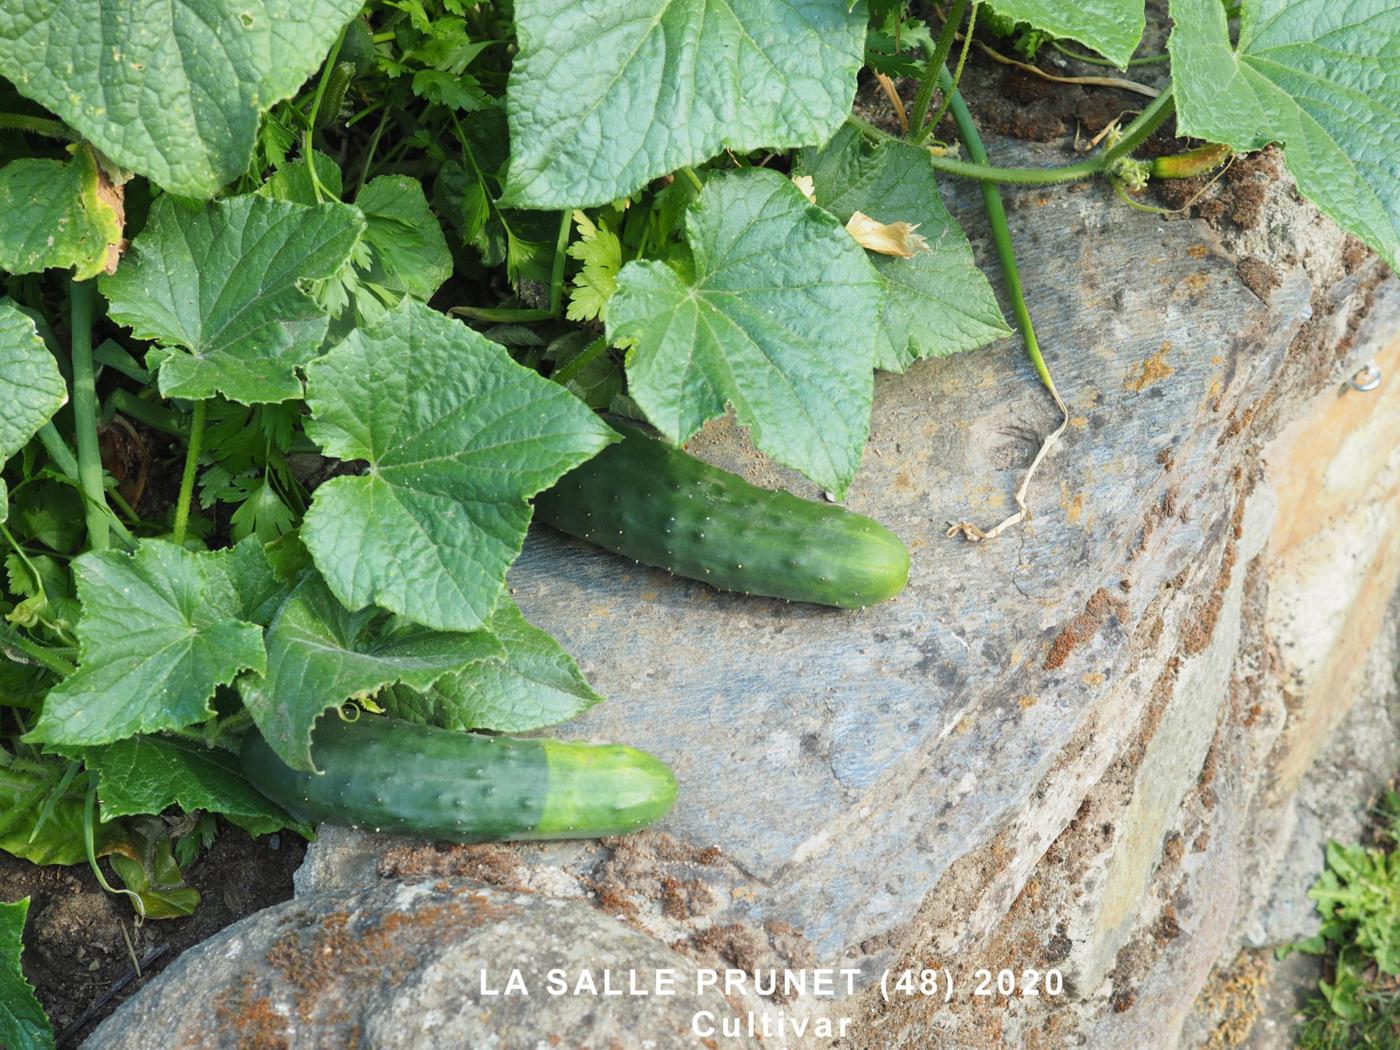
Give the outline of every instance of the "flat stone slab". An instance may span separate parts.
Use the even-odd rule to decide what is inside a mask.
[[[1003,518],[1037,441],[1059,421],[1016,341],[879,377],[870,444],[846,505],[886,524],[904,539],[914,556],[910,587],[892,602],[856,613],[723,594],[538,529],[509,580],[528,618],[560,639],[609,701],[562,729],[561,735],[624,742],[653,751],[675,767],[681,800],[660,829],[695,847],[718,846],[742,885],[711,917],[713,922],[782,923],[797,929],[823,961],[869,954],[861,946],[908,920],[947,867],[1027,809],[1029,796],[1103,697],[1119,686],[1130,660],[1126,629],[1219,527],[1231,480],[1213,466],[1250,402],[1268,388],[1293,333],[1308,315],[1311,287],[1300,271],[1286,272],[1266,303],[1245,287],[1230,256],[1204,221],[1163,222],[1116,205],[1108,188],[1085,186],[1051,193],[1007,189],[1008,205],[1029,301],[1047,358],[1071,409],[1071,425],[1030,490],[1034,519],[995,542],[975,545],[944,535],[949,522],[969,518],[986,527]],[[756,455],[736,427],[723,423],[701,432],[690,450],[762,483],[817,496],[813,487]],[[525,857],[581,872],[597,859],[592,849],[560,847]],[[964,192],[948,201],[969,230],[984,229],[974,200]]]
[[[84,1044],[96,1050],[295,1048],[415,1050],[469,1047],[485,1050],[540,1046],[682,1047],[694,1045],[692,1029],[698,1014],[703,1031],[735,1015],[724,995],[698,979],[695,966],[652,939],[583,904],[531,894],[505,892],[463,879],[438,879],[431,882],[393,882],[354,891],[312,894],[254,914],[186,953],[101,1025]],[[671,973],[670,995],[637,994],[627,985],[604,986],[604,970],[613,982],[635,978],[635,989],[655,991],[658,972]],[[725,1041],[726,1046],[754,1045],[742,1037]]]

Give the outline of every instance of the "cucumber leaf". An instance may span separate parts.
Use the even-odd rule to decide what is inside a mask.
[[[567,721],[603,699],[587,683],[571,656],[546,632],[529,624],[511,598],[503,596],[491,621],[490,629],[504,648],[504,657],[477,663],[462,671],[443,676],[430,689],[420,690],[404,685],[395,687],[386,697],[386,706],[398,717],[454,730],[487,730],[499,732],[521,732]]]
[[[138,736],[99,747],[63,749],[63,753],[82,758],[88,770],[98,774],[102,822],[134,814],[159,814],[175,803],[187,812],[198,809],[222,814],[256,833],[269,832],[292,824],[281,810],[259,793],[242,777],[236,758],[227,752],[202,747],[189,741],[167,737]]]
[[[1391,267],[1400,267],[1400,155],[1394,146],[1400,135],[1400,5],[1393,0],[1244,0],[1237,48],[1231,48],[1225,14],[1218,0],[1172,0],[1170,8],[1175,24],[1169,41],[1179,132],[1245,151],[1274,142],[1282,144],[1285,162],[1300,191],[1342,227],[1379,252]]]
[[[312,570],[304,576],[272,621],[267,632],[268,663],[266,675],[247,675],[239,682],[243,699],[269,746],[290,766],[314,772],[309,741],[315,721],[327,710],[353,698],[368,697],[389,684],[404,683],[419,690],[429,688],[441,677],[474,663],[504,655],[503,648],[487,630],[447,634],[388,617],[374,606],[351,613],[336,600],[319,575]]]
[[[80,668],[49,691],[40,719],[25,741],[83,745],[105,744],[137,733],[179,728],[205,719],[214,713],[209,702],[218,686],[230,683],[240,671],[266,669],[261,627],[243,620],[243,604],[227,572],[231,552],[194,553],[162,540],[142,540],[134,554],[107,551],[85,554],[73,562],[83,612],[77,628]]]
[[[24,0],[0,8],[0,68],[21,93],[52,110],[119,165],[145,175],[169,191],[191,197],[209,197],[248,168],[262,112],[293,94],[319,65],[342,28],[361,8],[360,0]]]
[[[20,158],[0,168],[0,269],[17,275],[53,268],[72,268],[74,280],[87,280],[115,265],[122,234],[122,218],[115,192],[101,187],[97,166],[91,150],[81,146],[70,161],[47,158]]]
[[[608,305],[607,332],[613,342],[631,344],[628,363],[629,391],[650,421],[670,439],[681,443],[732,402],[739,422],[751,428],[757,446],[840,496],[857,470],[868,432],[873,388],[874,339],[884,298],[883,281],[854,240],[830,214],[811,204],[788,178],[764,168],[711,177],[685,220],[692,262],[629,261],[620,272],[617,290]]]
[[[331,590],[348,609],[377,604],[415,622],[441,630],[472,631],[486,624],[502,592],[506,570],[519,552],[532,513],[526,500],[615,439],[610,430],[574,396],[511,360],[504,348],[413,299],[406,299],[377,326],[358,329],[308,368],[309,435],[330,455],[369,464],[363,476],[337,476],[317,489],[300,534]]]
[[[562,0],[517,0],[514,11],[520,52],[513,64],[507,95],[511,156],[504,204],[542,209],[599,205],[630,194],[654,178],[705,160],[726,148],[738,151],[817,144],[828,139],[849,113],[862,60],[867,17],[864,3],[852,10],[830,0],[752,0],[736,5],[720,0],[621,0],[600,5]]]
[[[1000,15],[1018,22],[1025,22],[1058,38],[1076,40],[1095,50],[1120,68],[1126,68],[1141,39],[1145,25],[1144,0],[1083,0],[1070,4],[1057,0],[989,0],[990,7]]]
[[[0,400],[0,464],[21,449],[67,400],[67,389],[53,357],[39,336],[33,320],[7,299],[0,299],[0,388],[4,393]],[[5,482],[0,478],[0,522],[4,522],[9,511]]]
[[[249,536],[223,554],[228,576],[239,598],[242,619],[265,627],[281,607],[299,573],[299,569],[282,576],[269,558],[269,550],[254,536]],[[281,537],[280,547],[295,543],[295,536],[289,533]]]
[[[32,987],[23,975],[20,961],[23,949],[22,936],[29,907],[29,897],[10,903],[0,902],[0,1045],[12,1050],[50,1050],[55,1044],[54,1033]]]
[[[308,207],[251,195],[194,207],[166,196],[155,202],[147,225],[116,273],[101,280],[111,319],[130,327],[137,338],[157,341],[163,347],[152,351],[148,360],[159,365],[160,390],[167,397],[206,399],[217,393],[245,404],[278,402],[302,396],[296,369],[317,354],[329,324],[324,313],[299,286],[300,281],[329,277],[344,263],[365,228],[356,209],[335,203]]]
[[[856,210],[882,223],[913,222],[929,247],[910,258],[871,253],[869,260],[886,282],[887,294],[875,341],[876,367],[902,373],[914,360],[971,350],[1010,334],[989,282],[976,264],[966,236],[942,203],[926,150],[906,143],[889,142],[871,150],[854,128],[842,128],[825,149],[804,151],[798,162],[801,169],[812,176],[816,202],[845,223]]]

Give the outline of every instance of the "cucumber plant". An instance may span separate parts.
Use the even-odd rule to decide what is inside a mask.
[[[743,488],[644,438],[620,436],[601,413],[645,422],[676,446],[729,409],[764,451],[841,498],[856,475],[868,433],[874,372],[979,347],[1012,332],[965,236],[939,200],[937,179],[974,178],[982,188],[1008,303],[1039,377],[1062,408],[1024,302],[997,186],[1105,179],[1121,188],[1205,168],[1234,152],[1278,143],[1301,192],[1393,265],[1400,259],[1400,202],[1394,150],[1400,101],[1400,4],[1395,0],[1171,0],[1168,54],[1139,56],[1144,0],[1067,5],[1041,0],[954,0],[937,19],[901,0],[808,0],[580,5],[557,0],[173,0],[11,0],[0,13],[0,584],[0,849],[46,864],[108,857],[142,910],[189,908],[191,898],[155,897],[151,857],[189,858],[156,818],[170,809],[216,813],[254,832],[305,824],[250,785],[235,754],[248,736],[300,777],[314,771],[318,732],[356,709],[454,732],[525,732],[570,718],[599,700],[567,655],[509,602],[504,580],[532,517],[531,499],[579,469],[540,503],[544,516],[587,537],[622,528],[614,547],[735,589],[861,606],[896,592],[907,570],[902,547],[872,522]],[[1169,62],[1167,84],[1120,133],[1077,162],[1043,169],[994,166],[956,86],[981,25],[1029,57],[1048,50],[1115,66]],[[851,112],[859,78],[887,85],[908,130],[893,135]],[[666,472],[711,504],[717,558],[659,480]],[[1150,164],[1132,153],[1171,117],[1192,151]],[[1025,514],[1026,482],[1014,516],[996,527],[956,526],[967,537],[991,538]],[[947,112],[964,151],[935,140]],[[26,1047],[40,1037],[0,1030],[0,1040]],[[890,77],[916,80],[912,99],[900,98]],[[609,469],[652,460],[659,473]]]

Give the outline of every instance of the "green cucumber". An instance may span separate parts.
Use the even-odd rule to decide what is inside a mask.
[[[899,538],[876,521],[836,506],[801,499],[789,493],[762,489],[627,426],[614,425],[625,436],[535,499],[536,518],[562,531],[638,561],[727,590],[847,608],[862,608],[888,599],[904,589],[910,568],[909,553]]]
[[[337,61],[352,63],[355,74],[364,74],[373,67],[376,57],[376,51],[371,28],[362,16],[347,24],[343,32],[340,49],[337,55]]]
[[[300,820],[358,826],[459,842],[588,838],[622,834],[643,828],[668,812],[676,796],[676,780],[668,767],[651,755],[630,747],[456,732],[368,714],[350,722],[332,713],[322,718],[313,733],[312,758],[320,774],[288,768],[254,729],[243,740],[240,757],[243,773],[258,790]]]

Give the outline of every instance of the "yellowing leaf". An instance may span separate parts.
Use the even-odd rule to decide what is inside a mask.
[[[0,168],[0,268],[18,275],[53,268],[72,268],[75,279],[83,280],[116,269],[123,222],[121,191],[101,176],[90,148],[79,147],[70,161],[47,158],[20,158]]]

